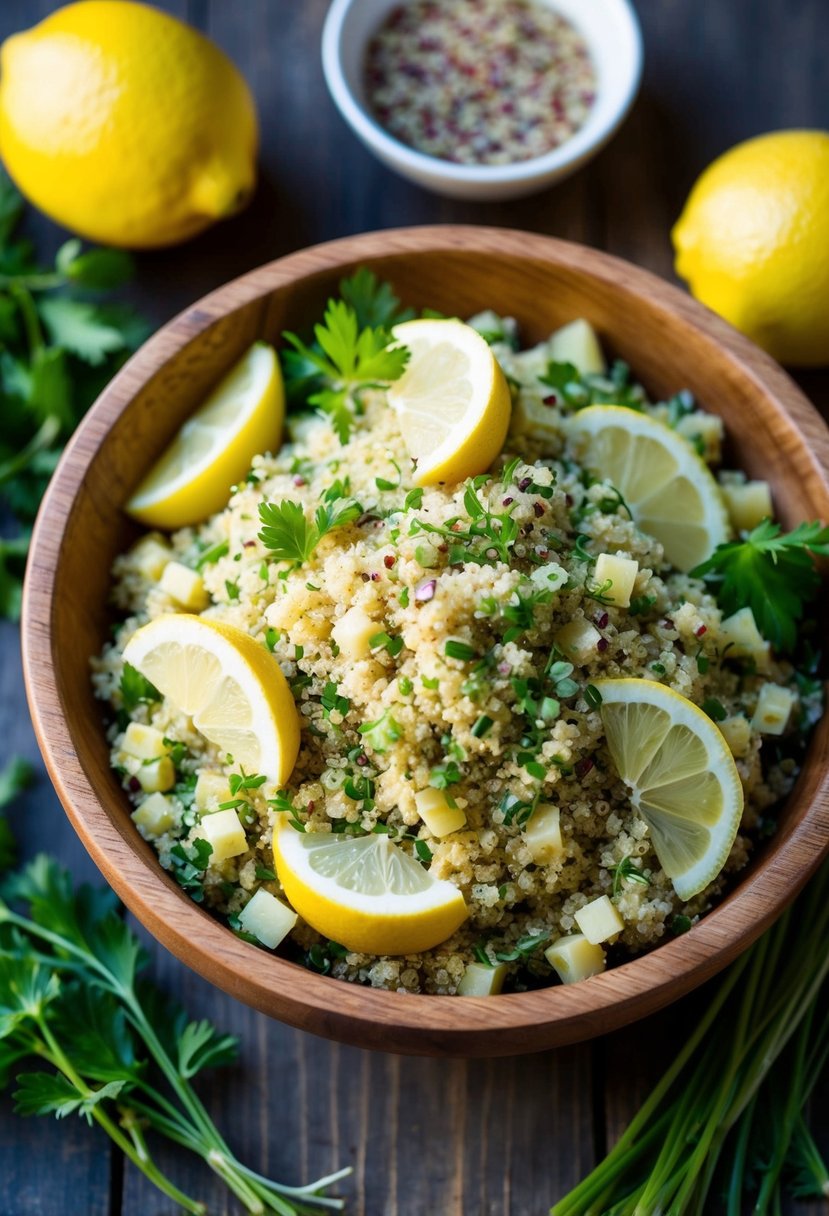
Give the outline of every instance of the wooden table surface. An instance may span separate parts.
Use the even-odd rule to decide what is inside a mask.
[[[149,318],[160,324],[199,295],[260,263],[319,240],[376,228],[432,222],[475,222],[534,230],[604,248],[671,278],[669,229],[695,176],[715,155],[740,139],[774,128],[829,126],[829,7],[818,0],[634,0],[644,29],[646,66],[641,96],[623,130],[597,159],[568,182],[528,200],[490,205],[455,203],[433,196],[393,176],[364,151],[333,109],[322,80],[318,49],[327,0],[169,0],[158,5],[204,29],[236,60],[256,94],[262,126],[261,184],[249,211],[181,248],[140,257],[132,297]],[[342,1187],[351,1216],[539,1216],[594,1164],[631,1116],[698,1011],[704,992],[635,1027],[584,1045],[532,1057],[468,1063],[404,1058],[337,1046],[275,1023],[216,991],[156,946],[153,952],[155,977],[191,1009],[241,1037],[240,1064],[208,1079],[202,1090],[209,1108],[244,1161],[284,1181],[303,1181],[350,1163],[355,1173]],[[0,1216],[173,1216],[170,1205],[94,1131],[75,1119],[22,1121],[0,1097]],[[25,709],[15,626],[0,622],[0,766],[10,754],[23,753],[36,762],[41,779],[17,806],[13,822],[27,856],[44,847],[60,856],[80,878],[97,878],[44,776]],[[212,1214],[235,1214],[237,1207],[201,1165],[176,1152],[163,1153],[164,1166],[185,1190],[205,1200]],[[1,0],[0,37],[29,26],[59,6],[45,0]],[[32,214],[29,229],[47,257],[66,234]],[[829,1149],[829,1087],[825,1079],[812,1104],[824,1149]],[[818,405],[829,408],[829,373],[810,373],[799,380]],[[789,1210],[807,1216],[827,1211],[825,1206],[800,1204]]]

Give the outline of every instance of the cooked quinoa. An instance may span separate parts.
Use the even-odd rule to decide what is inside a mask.
[[[238,928],[238,916],[259,886],[279,896],[270,843],[276,815],[291,813],[312,832],[384,833],[462,891],[470,919],[445,943],[414,957],[379,957],[347,952],[300,922],[280,952],[342,979],[403,991],[454,994],[470,961],[508,961],[507,988],[556,982],[542,947],[576,930],[575,914],[588,902],[608,894],[625,923],[608,961],[618,963],[689,927],[745,864],[757,838],[774,827],[773,809],[796,779],[796,747],[763,739],[751,723],[761,686],[773,681],[793,691],[789,736],[800,735],[819,712],[817,693],[802,695],[790,665],[772,658],[761,675],[751,663],[725,657],[719,607],[700,581],[667,566],[661,545],[632,523],[619,492],[575,463],[564,436],[562,395],[539,383],[551,355],[547,344],[517,354],[509,340],[514,329],[491,313],[473,323],[488,332],[514,393],[513,425],[498,466],[473,482],[414,490],[401,433],[380,389],[365,395],[350,441],[342,444],[327,419],[303,415],[290,421],[290,442],[278,454],[258,456],[224,509],[201,526],[178,531],[169,541],[156,534],[115,561],[114,603],[126,617],[95,664],[95,689],[116,716],[109,728],[114,765],[163,864],[196,898]],[[266,785],[247,781],[167,702],[123,697],[123,650],[130,636],[146,621],[183,607],[160,587],[161,568],[170,559],[201,572],[207,605],[202,614],[242,628],[272,651],[290,684],[303,722],[300,754],[287,788],[276,797]],[[621,676],[659,680],[714,715],[730,745],[745,792],[744,820],[722,875],[687,905],[677,897],[653,850],[647,825],[631,808],[627,790],[613,771],[591,682]],[[309,517],[326,495],[358,500],[362,513],[352,522],[327,534],[299,569],[273,560],[259,538],[259,504],[287,499],[302,504]],[[681,430],[713,465],[721,459],[722,424],[683,396],[653,406],[617,369],[615,382],[594,379],[595,395],[625,400]],[[149,832],[139,812],[148,795],[139,780],[142,763],[122,749],[129,719],[159,729],[171,747],[175,772],[166,793],[170,820]],[[201,871],[195,843],[201,816],[231,798],[239,802],[249,850]],[[591,575],[600,553],[632,558],[639,564],[629,609],[605,603]],[[532,810],[540,803],[558,806],[562,848],[555,860],[534,862],[525,829]],[[443,789],[465,817],[465,826],[443,838],[434,838],[417,812],[416,794],[426,789]],[[487,513],[514,521],[516,539],[503,549],[474,534],[469,494]],[[361,612],[377,627],[364,658],[335,642],[345,613]],[[596,636],[589,653],[576,663],[556,651],[556,637],[571,622],[589,622]],[[202,809],[193,795],[199,777]]]

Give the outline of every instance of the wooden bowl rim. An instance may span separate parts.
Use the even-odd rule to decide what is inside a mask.
[[[815,409],[776,363],[718,317],[657,276],[603,252],[558,239],[510,229],[437,225],[366,233],[317,245],[272,261],[215,290],[167,323],[135,354],[102,393],[69,444],[51,482],[36,522],[24,595],[22,630],[25,682],[35,730],[50,775],[67,814],[89,854],[117,894],[153,936],[189,966],[236,997],[297,1027],[357,1045],[410,1053],[473,1056],[513,1054],[566,1044],[615,1028],[664,1006],[715,974],[755,940],[794,897],[829,849],[829,775],[813,763],[819,745],[825,754],[829,743],[829,714],[819,724],[793,798],[810,800],[810,808],[777,847],[771,848],[729,896],[688,933],[587,982],[489,998],[454,998],[394,993],[331,980],[239,940],[172,883],[152,857],[136,851],[120,866],[115,859],[123,842],[85,775],[55,684],[51,646],[41,646],[53,620],[55,579],[68,519],[58,499],[75,501],[87,469],[113,426],[133,402],[137,383],[146,384],[167,361],[222,318],[299,280],[394,256],[456,251],[513,256],[519,260],[570,269],[633,296],[644,295],[655,310],[679,318],[697,337],[722,351],[733,366],[767,400],[810,457],[829,502],[829,432]],[[799,426],[807,427],[813,447],[809,448]]]

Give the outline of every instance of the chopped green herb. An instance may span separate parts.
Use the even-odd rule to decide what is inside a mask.
[[[358,729],[365,743],[375,752],[384,753],[402,737],[403,730],[393,717],[390,710],[386,710],[380,718],[370,723],[361,725]]]
[[[600,692],[593,684],[589,684],[585,687],[584,694],[585,701],[591,709],[598,709],[602,702],[602,697]]]
[[[151,704],[161,700],[161,693],[135,668],[125,661],[119,685],[124,710],[130,715],[141,703]]]
[[[211,546],[203,551],[196,562],[195,567],[196,571],[200,571],[209,564],[213,564],[229,553],[229,543],[226,541],[221,541]]]
[[[479,716],[472,727],[472,735],[477,738],[483,738],[491,729],[494,723],[492,718],[485,714]]]
[[[637,865],[632,856],[627,856],[616,865],[608,868],[613,875],[612,894],[617,895],[622,888],[623,881],[637,883],[646,887],[650,884],[650,879]]]
[[[280,636],[279,631],[270,627],[266,629],[265,636],[265,643],[269,651],[273,653]]]
[[[404,642],[401,636],[393,636],[384,631],[380,631],[369,639],[369,646],[371,650],[385,649],[392,658],[397,657],[404,647]]]
[[[439,687],[439,679],[436,677],[432,678],[423,676],[421,678],[421,682],[424,688],[428,690],[437,690]]]
[[[792,652],[797,640],[797,624],[801,620],[805,606],[817,593],[819,582],[812,555],[829,556],[829,527],[817,522],[804,522],[790,532],[783,535],[780,525],[766,519],[754,528],[744,540],[719,545],[711,557],[690,572],[691,577],[704,577],[710,584],[724,613],[731,614],[745,607],[750,607],[761,634],[779,651]]]
[[[455,659],[464,662],[469,662],[478,657],[474,648],[461,640],[455,639],[450,639],[445,642],[444,651],[446,657]]]
[[[229,580],[225,580],[225,586],[228,597],[230,601],[238,601],[240,594],[240,588],[238,582]]]
[[[702,711],[716,722],[722,722],[727,716],[727,712],[719,700],[712,697],[704,700],[701,706]]]
[[[405,697],[409,696],[413,690],[412,680],[405,676],[398,677],[398,688],[401,695]]]

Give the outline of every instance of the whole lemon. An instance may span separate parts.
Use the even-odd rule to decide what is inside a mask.
[[[255,108],[249,89],[235,66],[210,40],[177,19],[133,0],[82,0],[65,6],[31,29],[8,38],[0,50],[0,155],[21,192],[50,217],[93,241],[133,248],[158,247],[184,240],[242,207],[253,193],[258,132]]]
[[[692,294],[741,330],[781,362],[802,366],[819,366],[829,363],[829,131],[795,130],[766,134],[738,145],[714,161],[698,179],[672,232],[678,274],[688,282]]]

